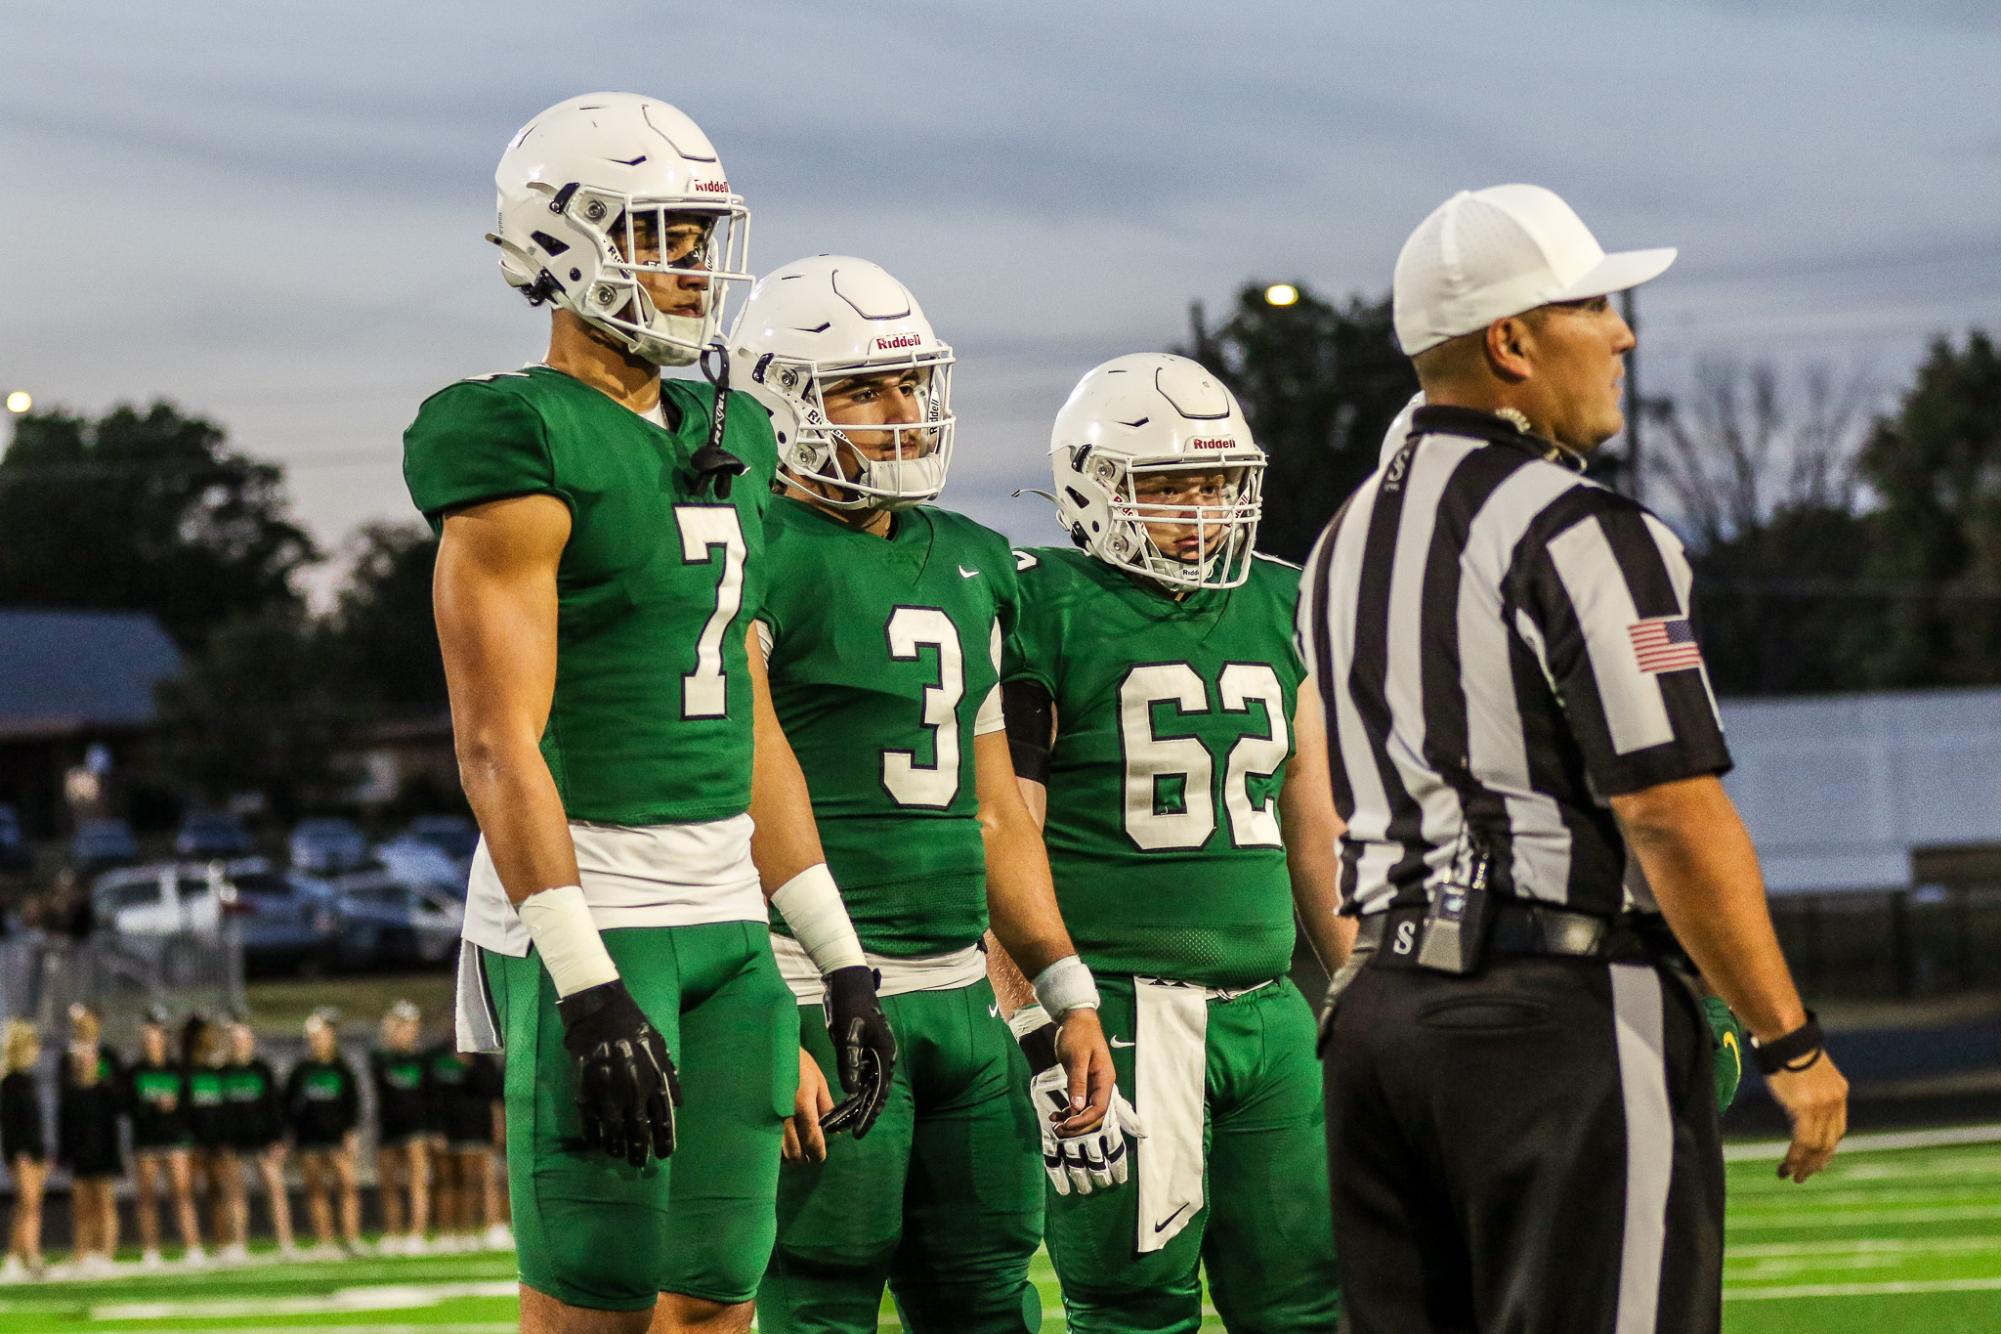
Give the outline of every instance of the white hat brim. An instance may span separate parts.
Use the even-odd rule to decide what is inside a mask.
[[[1580,300],[1624,291],[1642,284],[1658,276],[1670,266],[1678,255],[1678,249],[1670,247],[1607,254],[1600,263],[1573,283],[1545,298],[1544,303]]]

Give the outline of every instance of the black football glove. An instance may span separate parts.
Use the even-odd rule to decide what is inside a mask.
[[[825,1006],[831,1038],[837,1055],[838,1076],[846,1098],[821,1120],[822,1131],[831,1134],[851,1130],[856,1140],[865,1136],[885,1106],[896,1058],[896,1041],[877,998],[878,975],[870,967],[855,965],[834,970],[825,977]]]
[[[622,980],[615,979],[558,1000],[557,1009],[564,1026],[564,1046],[575,1058],[576,1103],[582,1122],[584,1147],[600,1147],[613,1158],[623,1158],[636,1168],[644,1165],[649,1155],[664,1159],[674,1151],[676,1140],[675,1107],[682,1101],[677,1074],[662,1038],[633,999]]]

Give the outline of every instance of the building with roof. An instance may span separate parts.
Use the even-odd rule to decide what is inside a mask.
[[[30,835],[54,834],[66,824],[65,777],[96,754],[116,760],[154,728],[157,719],[155,688],[180,669],[180,654],[153,616],[143,613],[48,609],[0,609],[0,804],[14,805]]]

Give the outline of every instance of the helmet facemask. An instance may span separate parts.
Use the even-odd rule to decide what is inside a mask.
[[[1072,466],[1105,495],[1105,531],[1091,536],[1085,545],[1093,556],[1174,590],[1228,589],[1247,580],[1261,511],[1262,479],[1267,462],[1261,452],[1214,457],[1173,456],[1132,459],[1108,451],[1088,452]],[[1227,479],[1212,495],[1155,500],[1141,498],[1140,483],[1149,478],[1220,473]],[[1192,550],[1163,550],[1150,525],[1169,524],[1188,527],[1194,540]]]
[[[903,358],[844,365],[774,360],[755,369],[755,377],[792,407],[793,427],[782,458],[785,474],[812,485],[819,499],[834,509],[898,511],[935,500],[944,486],[952,454],[955,420],[949,401],[954,356],[949,347],[933,343],[932,349]],[[922,406],[921,420],[907,423],[841,424],[833,423],[826,399],[827,389],[848,380],[908,375],[922,377],[917,396]],[[875,442],[866,449],[852,437],[869,437]],[[889,436],[889,452],[884,456],[882,436]]]
[[[730,283],[752,281],[746,261],[749,226],[747,210],[739,203],[710,209],[691,207],[687,201],[643,200],[585,190],[570,204],[589,227],[599,209],[610,222],[600,234],[600,265],[597,279],[579,296],[581,317],[610,333],[637,355],[659,365],[691,365],[716,336]],[[703,286],[686,291],[695,300],[693,311],[663,311],[643,279],[658,275],[676,283],[687,277],[701,277]]]

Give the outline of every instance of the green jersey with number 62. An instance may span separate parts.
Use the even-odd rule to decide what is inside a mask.
[[[739,815],[749,806],[753,721],[744,633],[760,602],[763,520],[777,458],[768,414],[747,395],[732,396],[724,445],[750,468],[721,500],[700,483],[690,463],[711,429],[714,387],[683,380],[661,381],[668,430],[566,374],[539,366],[458,383],[428,398],[405,434],[405,477],[412,499],[437,531],[451,509],[505,497],[550,493],[569,506],[573,526],[558,567],[557,671],[552,706],[541,746],[569,819],[627,826],[714,821]]]
[[[957,514],[924,506],[900,512],[887,537],[864,533],[807,503],[779,498],[767,518],[767,593],[759,618],[770,636],[769,670],[774,707],[805,774],[826,857],[865,949],[895,957],[939,953],[974,945],[986,927],[985,866],[975,778],[974,737],[1003,727],[997,692],[999,640],[1012,620],[1015,564],[1005,538]]]
[[[1086,962],[1096,971],[1239,987],[1270,980],[1288,971],[1294,942],[1293,906],[1277,811],[1277,795],[1294,744],[1290,722],[1305,671],[1292,638],[1300,571],[1285,562],[1255,558],[1245,583],[1233,589],[1195,591],[1178,601],[1157,587],[1066,547],[1017,551],[1021,601],[1006,657],[1005,678],[1038,682],[1055,702],[1056,734],[1048,783],[1045,836],[1063,917]]]

